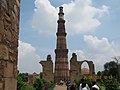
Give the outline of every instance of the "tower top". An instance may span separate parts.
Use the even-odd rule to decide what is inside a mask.
[[[58,16],[59,14],[59,19],[63,19],[64,21],[64,18],[63,7],[61,7],[63,6],[59,7],[59,11]]]
[[[59,7],[59,12],[62,13],[63,13],[63,7],[61,7],[63,6]]]

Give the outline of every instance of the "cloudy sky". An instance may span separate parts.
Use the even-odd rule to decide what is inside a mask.
[[[21,0],[21,5],[20,24],[19,45],[19,56],[18,69],[22,72],[26,72],[31,73],[36,72],[38,73],[42,71],[42,68],[38,61],[45,60],[46,60],[47,54],[51,54],[53,62],[55,61],[54,59],[55,55],[54,50],[56,47],[56,37],[58,13],[58,8],[61,6],[65,7],[64,8],[65,18],[66,22],[67,42],[67,46],[69,50],[69,61],[73,52],[75,52],[76,53],[78,57],[78,61],[85,60],[85,59],[93,61],[95,65],[95,69],[96,71],[103,70],[103,65],[107,62],[112,61],[111,57],[118,56],[120,56],[120,40],[119,42],[120,36],[120,17],[119,19],[120,13],[120,0]],[[86,67],[85,64],[84,62],[83,66]]]

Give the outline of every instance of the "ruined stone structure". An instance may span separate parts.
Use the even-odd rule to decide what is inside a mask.
[[[56,34],[57,36],[57,42],[55,52],[56,55],[55,60],[55,66],[54,81],[57,82],[58,82],[63,79],[65,80],[69,80],[69,74],[68,59],[68,51],[66,43],[66,34],[67,36],[65,29],[65,22],[64,18],[63,7],[60,7],[59,14],[58,12],[59,18],[58,22],[57,20],[58,24],[58,29]]]
[[[27,85],[29,86],[33,86],[34,83],[36,79],[40,79],[40,74],[32,73],[34,74],[29,74],[28,76],[28,80]]]
[[[82,76],[81,70],[81,66],[83,62],[87,62],[89,67],[89,75],[93,75],[95,73],[94,66],[93,62],[91,61],[84,60],[82,61],[77,61],[77,56],[74,52],[70,61],[70,69],[69,71],[68,58],[68,51],[66,41],[66,36],[67,34],[65,30],[65,22],[64,18],[63,7],[60,7],[59,10],[59,14],[58,12],[59,18],[57,22],[58,24],[57,34],[56,32],[57,38],[57,40],[55,52],[55,64],[54,75],[53,72],[53,63],[51,59],[51,58],[50,54],[47,58],[47,61],[41,61],[40,63],[42,64],[43,68],[43,78],[47,80],[52,80],[56,83],[59,83],[61,79],[62,80],[69,80],[73,81],[75,79],[81,78],[79,77]]]
[[[54,79],[53,70],[53,63],[51,59],[51,55],[48,55],[47,57],[47,61],[41,60],[43,61],[40,61],[41,66],[42,64],[43,70],[42,75],[43,77],[41,78],[52,81],[54,80],[53,77]]]
[[[87,63],[89,67],[89,74],[87,75],[94,75],[95,73],[94,65],[92,61],[85,60],[81,61],[77,61],[77,56],[74,52],[72,55],[72,57],[70,61],[70,78],[72,82],[74,79],[78,79],[82,76],[83,76],[81,72],[81,67],[83,63],[83,62],[87,62]]]
[[[20,5],[20,0],[0,0],[0,90],[16,90],[17,82],[16,84],[17,80],[16,82],[17,74],[17,69],[18,53],[18,42],[19,26],[19,21]]]

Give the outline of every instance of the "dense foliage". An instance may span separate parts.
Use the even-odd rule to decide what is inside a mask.
[[[37,90],[49,90],[47,89],[52,90],[53,90],[54,84],[52,81],[47,81],[43,79],[37,79],[34,84],[33,87]]]
[[[113,61],[109,62],[108,62],[104,64],[104,70],[103,71],[99,71],[97,72],[97,76],[100,76],[105,77],[103,76],[112,77],[110,78],[105,78],[107,79],[103,78],[99,80],[98,80],[100,84],[106,88],[106,90],[117,90],[118,89],[120,85],[118,81],[117,80],[117,69],[118,71],[117,67],[117,63]]]
[[[17,82],[17,90],[53,90],[54,86],[54,82],[45,80],[43,79],[36,79],[36,81],[35,81],[33,86],[30,86],[26,85],[26,84],[28,80],[28,73],[18,73]],[[41,77],[41,76],[40,75],[40,77]]]
[[[17,82],[17,90],[25,90],[24,87],[25,89],[25,84],[22,79],[22,78],[18,73]]]
[[[107,75],[111,75],[115,78],[117,78],[117,63],[113,61],[109,62],[104,65],[104,73],[102,74]]]
[[[17,90],[36,90],[31,86],[27,86],[26,83],[28,80],[28,73],[18,73],[17,82]]]

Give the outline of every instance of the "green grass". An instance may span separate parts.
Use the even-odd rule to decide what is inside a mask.
[[[101,90],[105,90],[106,88],[104,86],[100,86],[100,88]]]

